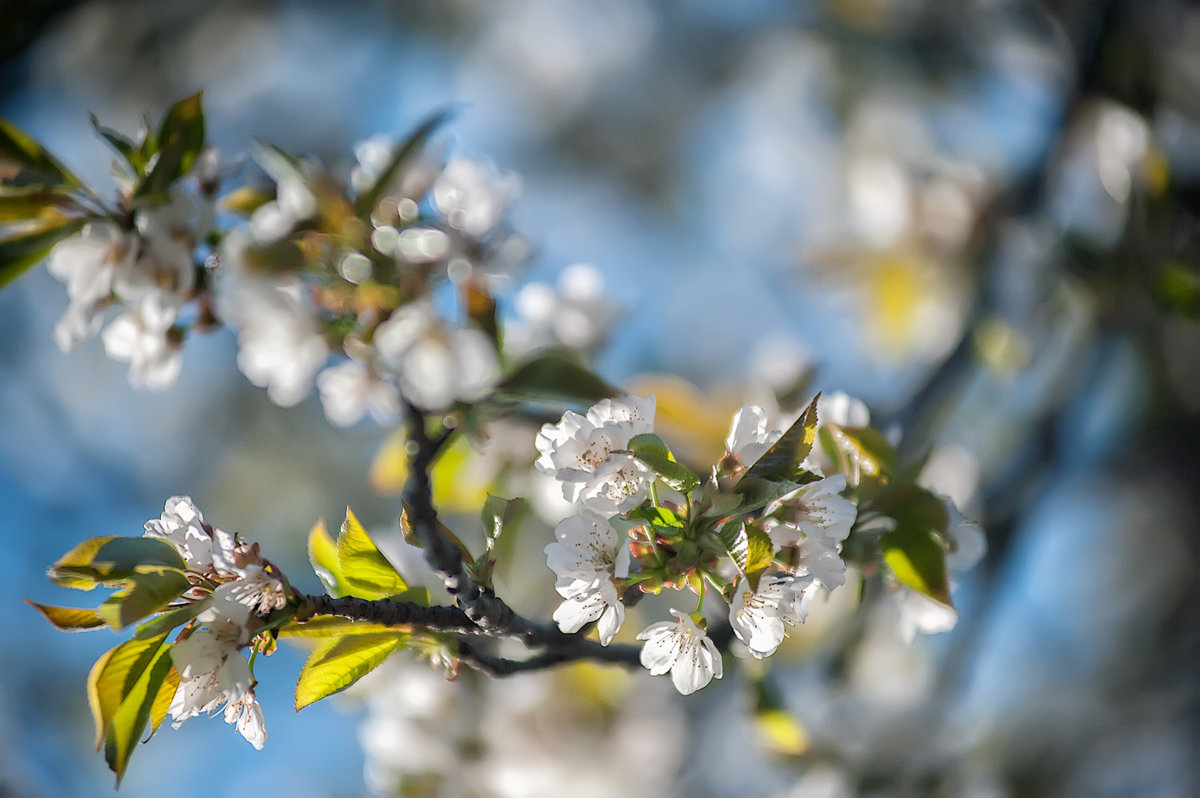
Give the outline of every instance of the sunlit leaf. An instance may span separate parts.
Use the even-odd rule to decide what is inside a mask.
[[[872,507],[896,520],[895,528],[881,536],[880,543],[886,562],[900,582],[940,602],[952,606],[945,561],[946,551],[944,536],[948,519],[945,507],[940,499],[922,488],[910,485],[887,492]]]
[[[652,433],[644,433],[636,436],[629,442],[628,449],[640,460],[655,471],[666,484],[685,495],[700,485],[700,477],[688,468],[678,463],[669,449],[659,436]]]
[[[35,182],[32,178],[46,185],[66,185],[74,187],[81,187],[81,181],[57,159],[47,151],[30,136],[5,119],[0,118],[0,165],[10,164],[24,169],[22,182],[27,184]]]
[[[0,287],[3,287],[40,262],[47,256],[55,244],[81,230],[87,221],[81,218],[61,218],[55,217],[31,227],[24,227],[5,235],[0,235]]]
[[[800,483],[786,480],[772,480],[744,474],[734,487],[734,491],[743,498],[736,510],[741,513],[748,513],[762,508],[774,501],[783,497],[800,487]]]
[[[175,103],[166,113],[160,126],[157,139],[158,150],[135,194],[136,198],[155,199],[164,198],[168,187],[186,174],[194,164],[204,144],[205,132],[201,91]]]
[[[749,539],[745,523],[738,521],[730,521],[723,525],[717,532],[717,539],[741,572],[745,572],[748,563],[749,553]]]
[[[119,630],[138,620],[163,609],[168,603],[177,598],[191,586],[183,570],[168,567],[139,565],[135,567],[133,574],[123,581],[124,588],[105,601],[97,611],[112,628]]]
[[[150,716],[151,729],[150,737],[156,732],[168,713],[181,679],[180,672],[171,664],[152,702]],[[169,646],[163,649],[169,655]],[[165,657],[170,660],[169,656]]]
[[[744,474],[743,479],[763,479],[771,481],[794,480],[802,462],[808,455],[816,438],[818,394],[812,401],[806,410],[771,448],[760,457]]]
[[[485,540],[485,548],[490,550],[502,533],[513,527],[525,506],[524,498],[507,499],[489,494],[484,504],[482,512]]]
[[[164,540],[153,538],[134,538],[110,536],[90,539],[81,543],[57,561],[48,572],[51,581],[60,586],[89,590],[101,583],[118,582],[133,576],[138,566],[159,566],[183,571],[185,564],[175,547]]]
[[[320,645],[307,660],[301,671],[295,694],[295,708],[299,710],[321,699],[345,689],[383,662],[387,657],[404,644],[407,634],[392,631],[388,633],[346,636],[332,639]]]
[[[159,702],[161,689],[172,669],[169,644],[157,650],[127,694],[114,714],[104,737],[105,758],[111,770],[116,774],[118,787],[122,779],[134,747],[140,739],[155,706]]]
[[[310,531],[308,539],[308,553],[311,565],[328,593],[335,597],[347,595],[350,589],[343,576],[337,546],[327,530],[323,518],[316,523]]]
[[[132,639],[113,648],[100,657],[90,671],[87,683],[88,702],[95,722],[97,749],[101,745],[117,711],[144,672],[155,659],[166,637],[165,633],[156,637],[144,640]]]
[[[96,609],[85,609],[61,607],[42,604],[25,598],[26,603],[38,610],[47,620],[59,630],[68,631],[79,631],[97,628],[106,625]]]
[[[57,222],[65,222],[68,218],[67,212],[79,213],[81,209],[75,199],[68,191],[58,188],[39,186],[18,186],[0,185],[0,222],[22,222],[26,221]]]
[[[180,607],[170,609],[157,617],[140,625],[137,629],[135,637],[139,639],[148,639],[168,632],[194,618],[207,608],[207,602],[195,601]]]
[[[350,635],[373,634],[395,632],[393,628],[380,624],[364,621],[356,621],[334,616],[319,616],[303,623],[293,622],[286,624],[279,629],[279,637],[312,638],[343,637]]]
[[[751,525],[746,525],[746,543],[747,547],[744,571],[752,590],[757,590],[759,579],[765,571],[773,565],[775,550],[769,535],[758,527]]]
[[[353,595],[370,599],[384,598],[403,592],[408,584],[375,545],[351,510],[348,508],[337,543],[337,551],[343,577]]]

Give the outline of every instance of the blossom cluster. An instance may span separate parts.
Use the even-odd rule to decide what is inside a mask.
[[[258,544],[248,544],[237,535],[204,523],[202,515],[188,496],[168,498],[161,517],[145,523],[145,537],[161,539],[173,545],[183,559],[192,586],[183,596],[180,605],[195,613],[194,620],[169,651],[173,664],[181,679],[169,709],[175,729],[189,718],[225,707],[224,718],[257,749],[261,749],[268,738],[262,711],[254,692],[255,681],[248,661],[240,652],[260,633],[265,615],[287,606],[287,589],[276,568],[260,556]]]
[[[194,253],[213,228],[216,158],[207,150],[194,169],[195,190],[185,190],[183,182],[172,187],[162,203],[135,207],[126,222],[117,218],[100,218],[89,222],[76,234],[56,244],[47,261],[48,272],[66,285],[70,303],[54,330],[55,341],[65,353],[100,331],[106,352],[112,359],[130,362],[130,382],[137,387],[156,389],[172,385],[180,371],[186,307],[197,297],[197,270]],[[133,183],[122,184],[122,195],[133,194]],[[104,326],[110,307],[121,311]]]
[[[602,645],[613,640],[625,618],[624,598],[631,589],[654,594],[667,587],[691,589],[701,601],[693,613],[670,609],[675,619],[653,623],[636,636],[644,642],[640,662],[656,676],[669,672],[678,691],[688,695],[723,674],[720,652],[707,633],[702,606],[705,595],[714,592],[724,600],[733,634],[755,659],[773,655],[787,635],[787,629],[806,620],[813,597],[846,584],[844,545],[859,520],[859,483],[875,464],[854,444],[853,433],[870,419],[863,404],[837,393],[813,406],[809,421],[811,440],[822,437],[830,445],[810,448],[787,476],[764,480],[757,462],[773,452],[786,433],[770,426],[767,412],[759,406],[742,407],[734,416],[723,454],[705,485],[677,462],[653,432],[654,396],[603,399],[583,415],[568,411],[558,423],[543,426],[536,439],[538,470],[555,478],[575,512],[557,524],[554,541],[545,548],[548,567],[556,574],[556,589],[563,600],[553,615],[563,632],[574,633],[594,622]],[[948,507],[957,520],[945,531],[948,551],[977,550],[982,537],[960,544],[961,531],[975,529]],[[772,493],[762,502],[747,498],[757,482],[767,482]],[[875,534],[893,520],[871,513]],[[922,594],[921,598],[954,616],[953,609]],[[913,592],[897,582],[893,590]]]
[[[112,208],[88,192],[75,233],[61,237],[48,255],[49,272],[66,284],[70,303],[54,333],[64,351],[101,331],[108,356],[131,363],[130,380],[136,387],[162,389],[172,385],[180,373],[182,344],[188,333],[226,324],[238,333],[238,368],[282,407],[298,404],[317,386],[326,415],[337,426],[350,426],[368,414],[384,425],[396,422],[402,397],[423,409],[436,411],[486,395],[500,375],[492,285],[499,274],[526,258],[528,246],[506,220],[519,186],[514,174],[501,174],[485,162],[457,155],[446,159],[426,144],[441,117],[434,117],[403,143],[376,137],[358,146],[356,163],[345,181],[318,164],[261,144],[256,158],[271,181],[270,187],[241,186],[221,195],[215,151],[204,146],[198,95],[176,106],[164,124],[177,138],[159,137],[144,131],[142,152],[122,148],[124,178]],[[188,137],[187,172],[162,177],[154,163],[166,161],[181,137]],[[445,312],[456,292],[461,313]],[[110,141],[122,141],[117,133],[101,130]],[[109,308],[121,311],[105,325]]]

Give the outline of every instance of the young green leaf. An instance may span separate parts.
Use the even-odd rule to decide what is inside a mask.
[[[181,679],[179,671],[171,664],[151,704],[150,720],[151,724],[150,737],[156,732],[168,713]],[[162,650],[169,654],[169,645]]]
[[[130,689],[113,716],[104,738],[106,762],[117,777],[117,786],[121,782],[134,746],[138,742],[156,704],[160,702],[161,689],[173,669],[169,645],[159,648]]]
[[[117,582],[132,577],[138,566],[159,566],[183,571],[186,566],[175,547],[164,540],[153,538],[133,538],[110,536],[89,539],[78,545],[55,563],[47,573],[52,582],[60,586],[86,590],[91,590],[99,584]]]
[[[21,182],[25,184],[38,183],[45,185],[65,185],[73,187],[81,187],[81,181],[56,158],[43,148],[31,137],[7,120],[0,117],[0,168],[7,164],[19,167],[23,170]]]
[[[49,226],[66,221],[69,213],[78,213],[82,210],[73,196],[68,192],[60,188],[50,188],[42,186],[18,186],[0,185],[0,222],[28,222],[37,221],[42,223],[39,227]]]
[[[394,633],[396,630],[384,625],[365,621],[356,621],[334,616],[320,616],[302,623],[293,621],[279,628],[279,637],[310,638],[319,638],[340,637],[367,634]]]
[[[621,392],[575,361],[558,352],[547,352],[520,365],[497,386],[496,393],[502,397],[523,401],[590,405],[602,399],[619,395]]]
[[[130,170],[133,176],[139,178],[143,177],[146,164],[146,160],[139,146],[131,139],[115,130],[101,125],[97,116],[93,113],[89,117],[94,131],[109,144],[112,149],[121,157]]]
[[[389,162],[381,172],[374,185],[357,199],[357,208],[360,215],[368,215],[381,198],[397,172],[403,167],[407,167],[418,156],[433,133],[447,121],[454,113],[453,109],[441,109],[425,119],[401,145],[396,148]]]
[[[177,627],[189,621],[198,615],[208,607],[208,602],[197,601],[166,611],[157,617],[138,626],[135,635],[136,639],[148,639],[159,635],[168,633]]]
[[[896,455],[892,446],[879,431],[866,427],[832,427],[821,431],[820,442],[827,455],[833,460],[839,472],[847,475],[847,483],[852,486],[868,482],[875,486],[887,485],[896,464]]]
[[[337,546],[328,532],[323,518],[315,524],[310,531],[307,546],[310,562],[316,574],[329,594],[335,597],[349,595],[350,589],[343,576]]]
[[[730,556],[740,571],[745,572],[749,561],[749,539],[745,523],[741,521],[730,521],[723,525],[717,532],[716,536],[721,545]]]
[[[295,694],[295,706],[297,711],[321,699],[345,689],[383,662],[388,656],[403,645],[408,637],[406,633],[392,631],[387,633],[359,635],[334,638],[320,645],[307,660],[301,671]]]
[[[204,144],[205,132],[201,91],[175,103],[164,116],[157,137],[158,151],[135,194],[136,198],[154,200],[163,199],[170,185],[185,175],[193,166]]]
[[[807,457],[815,440],[818,420],[817,411],[818,394],[812,401],[806,410],[771,448],[765,453],[748,469],[743,478],[758,478],[773,481],[794,480],[801,463]]]
[[[485,548],[491,550],[502,533],[514,526],[525,505],[524,498],[506,499],[488,493],[482,512],[482,520],[484,528]]]
[[[407,583],[375,545],[351,510],[348,508],[337,543],[337,551],[343,577],[350,588],[351,594],[362,598],[377,599],[395,595],[407,589]]]
[[[161,566],[138,565],[131,576],[123,581],[124,588],[104,602],[98,610],[99,615],[114,629],[119,630],[138,620],[163,609],[168,603],[177,598],[191,586],[183,570]]]
[[[100,747],[116,713],[144,672],[154,660],[166,637],[166,633],[144,640],[132,639],[113,648],[100,657],[90,671],[87,683],[88,700],[96,726],[96,747]]]
[[[940,602],[952,606],[946,569],[944,536],[948,520],[945,506],[939,498],[928,491],[915,485],[906,485],[886,491],[873,504],[872,509],[890,516],[897,522],[895,528],[881,536],[880,544],[886,561],[900,582]]]
[[[59,630],[68,631],[78,631],[94,629],[105,625],[105,621],[99,615],[98,610],[61,607],[41,604],[25,598],[26,603],[38,610],[47,620]]]
[[[737,507],[737,513],[748,513],[762,508],[774,501],[783,497],[800,487],[799,483],[786,480],[770,480],[746,474],[734,485],[734,491],[743,499]]]
[[[689,469],[677,462],[670,450],[660,437],[652,433],[642,433],[629,440],[628,449],[633,455],[655,471],[666,484],[685,495],[700,485],[701,481],[699,476]]]
[[[759,580],[765,571],[773,565],[775,550],[769,535],[758,527],[751,525],[746,525],[746,543],[747,547],[744,571],[752,590],[757,591]]]
[[[87,220],[79,218],[55,217],[32,227],[26,226],[6,235],[0,236],[0,287],[3,287],[43,260],[57,243],[82,229]]]

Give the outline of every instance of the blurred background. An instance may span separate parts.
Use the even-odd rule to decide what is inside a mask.
[[[89,179],[106,187],[111,157],[88,126],[88,110],[119,131],[203,88],[210,139],[233,166],[255,136],[349,171],[355,144],[379,132],[400,136],[433,109],[459,103],[450,146],[521,176],[514,223],[535,248],[527,269],[510,276],[513,291],[530,282],[553,284],[565,267],[583,261],[597,269],[616,315],[595,364],[608,379],[651,389],[686,422],[662,432],[673,445],[710,453],[738,404],[809,379],[810,390],[842,390],[866,400],[875,423],[899,435],[901,455],[987,530],[988,556],[957,581],[957,628],[906,643],[882,613],[821,608],[777,657],[772,675],[731,673],[685,703],[648,677],[591,667],[505,682],[431,680],[427,668],[398,663],[355,694],[293,713],[290,695],[304,652],[286,647],[256,668],[271,741],[258,754],[218,719],[164,730],[134,758],[122,795],[545,794],[1079,796],[1189,796],[1200,781],[1200,581],[1198,571],[1200,477],[1200,4],[1183,0],[676,0],[288,3],[5,0],[0,6],[0,111]],[[0,519],[6,555],[0,562],[6,645],[0,648],[0,796],[106,795],[113,783],[92,743],[83,683],[91,662],[117,639],[109,632],[57,634],[19,599],[69,603],[42,575],[60,554],[88,535],[137,534],[171,494],[191,493],[209,521],[258,541],[302,589],[316,591],[302,541],[317,517],[337,522],[348,504],[401,555],[378,426],[333,430],[314,401],[283,411],[237,372],[231,333],[189,339],[181,380],[163,394],[136,393],[96,340],[65,356],[50,338],[66,292],[40,268],[0,293]],[[551,537],[548,525],[523,531],[524,565],[501,573],[515,605],[546,618],[556,602],[539,550]],[[398,778],[414,768],[458,770],[459,782]]]

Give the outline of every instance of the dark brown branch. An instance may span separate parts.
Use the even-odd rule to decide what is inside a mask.
[[[541,670],[584,659],[632,666],[638,666],[640,651],[636,646],[620,645],[602,646],[596,642],[584,639],[577,639],[576,644],[562,649],[553,649],[526,660],[517,660],[502,658],[481,650],[470,641],[460,640],[458,644],[458,655],[461,660],[477,670],[492,676],[505,676],[520,672]]]
[[[459,607],[425,606],[409,602],[400,602],[389,599],[371,600],[353,597],[334,598],[327,595],[307,595],[303,597],[311,608],[311,615],[326,615],[370,622],[388,626],[413,625],[434,631],[458,634],[476,634],[482,632]]]

